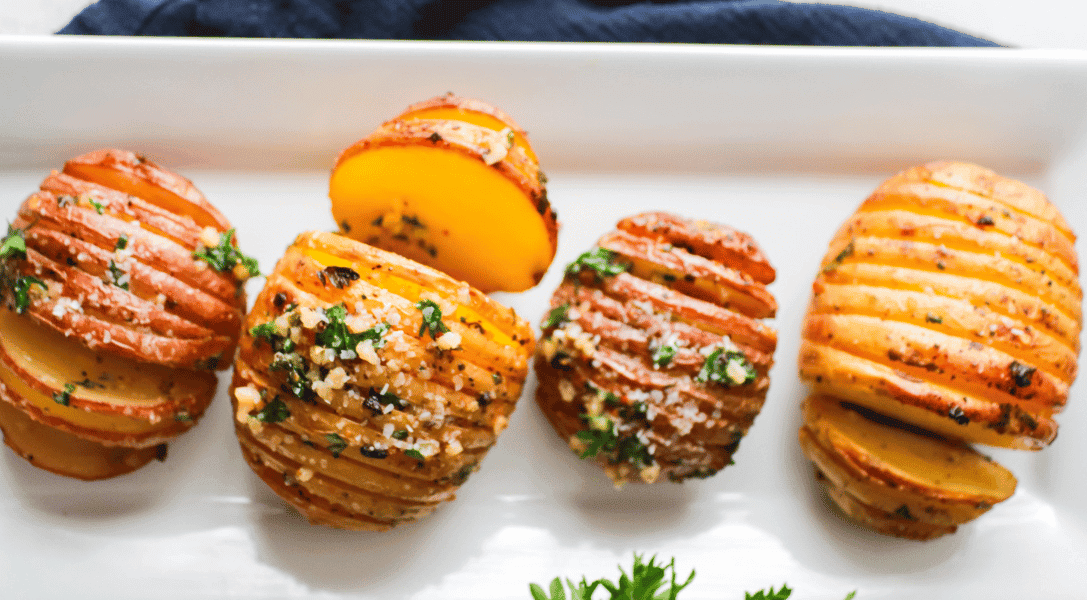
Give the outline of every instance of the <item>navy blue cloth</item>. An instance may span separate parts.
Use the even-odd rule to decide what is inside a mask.
[[[845,6],[783,2],[775,0],[632,1],[603,0],[101,0],[80,12],[59,34],[328,38],[549,41],[595,41],[857,46],[997,46],[992,42],[916,19],[884,12]]]

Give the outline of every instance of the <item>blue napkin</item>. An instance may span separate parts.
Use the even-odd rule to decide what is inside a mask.
[[[997,46],[992,42],[919,20],[889,13],[846,6],[781,2],[776,0],[630,1],[610,0],[101,0],[80,12],[59,34],[396,39],[655,42],[859,46]]]

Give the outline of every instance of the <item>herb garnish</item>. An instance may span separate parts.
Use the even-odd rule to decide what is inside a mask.
[[[408,435],[408,430],[395,430],[391,435],[392,438],[398,440],[403,440],[407,439]]]
[[[567,321],[568,321],[568,311],[570,307],[569,303],[564,303],[550,310],[546,319],[542,324],[542,328],[545,329],[556,327]]]
[[[578,456],[583,459],[595,457],[603,453],[612,464],[627,462],[639,468],[648,466],[653,464],[653,458],[643,443],[634,435],[620,437],[615,424],[611,419],[603,415],[597,416],[582,415],[582,419],[589,424],[589,429],[580,431],[575,434],[578,439],[586,443],[586,447]]]
[[[325,434],[325,440],[328,444],[327,448],[332,454],[334,458],[339,458],[340,454],[346,449],[348,445],[346,440],[336,433]]]
[[[943,320],[941,317],[932,313],[927,313],[925,318],[926,322],[937,324],[942,324]]]
[[[590,600],[597,588],[604,588],[610,595],[609,600],[675,600],[680,591],[689,585],[696,575],[693,569],[684,583],[677,583],[674,557],[669,563],[656,564],[656,556],[651,557],[648,562],[643,562],[641,554],[634,554],[634,563],[629,575],[620,567],[621,575],[617,583],[604,577],[589,583],[585,577],[577,584],[567,578],[566,584],[570,591],[570,600]],[[567,600],[560,578],[557,577],[551,581],[549,588],[550,596],[537,584],[529,584],[530,592],[534,600]]]
[[[32,276],[23,276],[16,279],[11,286],[14,297],[15,311],[18,314],[22,314],[29,307],[30,301],[30,293],[29,295],[30,286],[37,285],[47,291],[48,289],[45,283],[41,280]]]
[[[745,600],[786,600],[790,597],[793,590],[789,588],[786,584],[782,584],[782,587],[776,591],[775,591],[772,585],[768,591],[760,590],[754,594],[752,594],[745,592]]]
[[[422,461],[425,457],[418,450],[414,449],[408,449],[404,450],[405,457],[406,456]]]
[[[277,395],[259,411],[254,416],[258,421],[266,423],[278,423],[283,421],[292,415],[286,405],[280,397]]]
[[[66,383],[62,391],[53,394],[52,399],[58,404],[65,406],[69,406],[71,394],[75,392],[75,385],[71,383]]]
[[[391,328],[390,324],[384,322],[357,334],[351,333],[348,329],[345,320],[348,314],[345,307],[342,303],[325,309],[325,315],[329,321],[322,330],[316,334],[315,341],[317,345],[337,350],[354,350],[358,344],[369,339],[375,349],[383,347],[386,343],[383,337]]]
[[[287,389],[294,395],[303,400],[311,400],[314,394],[309,384],[302,357],[293,353],[277,353],[269,366],[270,371],[285,371],[288,384]]]
[[[753,366],[742,352],[717,348],[707,357],[698,375],[695,380],[702,383],[709,382],[719,383],[728,386],[745,384],[755,380],[757,374]]]
[[[223,272],[231,271],[239,263],[247,270],[250,277],[255,277],[260,275],[258,264],[256,259],[245,255],[237,248],[230,244],[235,232],[233,228],[220,234],[219,245],[212,247],[203,247],[192,254],[194,258],[205,261],[218,271]]]
[[[122,233],[119,236],[117,241],[115,245],[115,251],[120,251],[126,249],[128,245],[129,239],[127,235]]]
[[[655,349],[652,355],[652,361],[655,367],[659,368],[670,364],[674,358],[677,351],[677,347],[670,345],[662,345]]]
[[[127,291],[129,290],[129,281],[124,277],[129,274],[122,269],[111,259],[108,268],[109,278],[109,282],[115,286]]]
[[[607,249],[598,247],[580,255],[577,259],[567,266],[565,272],[569,275],[576,275],[586,268],[591,269],[598,278],[618,275],[631,269],[631,265],[624,263],[616,262],[617,253]]]
[[[822,269],[822,273],[828,273],[837,269],[846,258],[853,255],[854,251],[854,242],[852,239],[835,258]]]
[[[87,198],[88,202],[92,205],[97,214],[102,215],[104,212],[104,206],[92,198]]]
[[[11,257],[20,258],[26,258],[26,249],[25,234],[23,229],[15,228],[9,224],[7,233],[0,245],[0,260],[5,260]]]
[[[449,331],[448,327],[442,322],[442,313],[440,307],[432,300],[427,299],[419,301],[415,306],[422,312],[422,321],[418,333],[421,338],[425,332],[429,333],[432,338],[436,340],[440,335]]]

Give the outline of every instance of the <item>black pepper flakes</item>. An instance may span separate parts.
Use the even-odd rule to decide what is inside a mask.
[[[1022,364],[1017,361],[1013,361],[1008,368],[1010,374],[1014,381],[1016,386],[1021,387],[1027,387],[1031,385],[1032,377],[1037,368]]]
[[[969,417],[964,412],[961,407],[953,406],[948,411],[948,417],[955,421],[959,425],[966,426],[970,421]]]

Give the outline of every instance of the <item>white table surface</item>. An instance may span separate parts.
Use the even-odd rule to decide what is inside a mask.
[[[1087,3],[1080,0],[1034,0],[1025,3],[1021,0],[825,0],[825,3],[861,6],[916,17],[1004,44],[1028,48],[1068,48],[1087,49],[1087,36],[1083,35],[1083,24],[1087,17]],[[89,0],[0,0],[0,34],[45,34],[54,32],[62,27],[84,7],[90,4]]]

